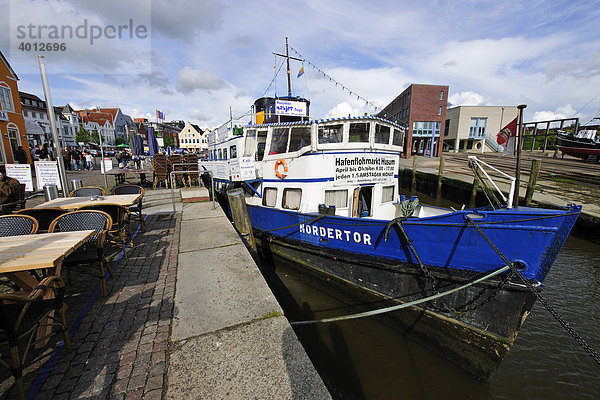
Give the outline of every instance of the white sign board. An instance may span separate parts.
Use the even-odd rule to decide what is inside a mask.
[[[241,180],[244,181],[248,180],[252,180],[256,178],[256,171],[253,159],[252,157],[242,157],[238,160],[240,160],[240,170]]]
[[[6,164],[6,172],[7,176],[17,179],[21,183],[26,185],[25,191],[33,191],[34,189],[31,169],[31,165],[27,164]]]
[[[398,156],[390,155],[353,155],[349,154],[332,157],[333,165],[333,170],[335,171],[334,180],[334,185],[360,184],[363,183],[393,183],[395,175],[398,169]]]
[[[105,173],[113,168],[112,162],[112,158],[104,158],[102,163],[101,161],[101,173]]]
[[[291,101],[277,99],[275,103],[275,111],[276,115],[299,116],[306,116],[307,112],[306,111],[306,103],[303,102]]]
[[[241,179],[241,175],[239,159],[238,158],[234,158],[229,161],[229,165],[231,177],[232,182],[233,181],[240,181]]]
[[[156,138],[158,146],[160,147],[164,147],[164,138],[162,137],[158,137]]]
[[[36,179],[37,188],[40,189],[44,186],[49,184],[53,184],[57,186],[60,191],[62,188],[59,176],[57,161],[35,161],[35,165]]]
[[[6,111],[0,110],[0,120],[4,121],[8,121],[9,120],[8,115]]]

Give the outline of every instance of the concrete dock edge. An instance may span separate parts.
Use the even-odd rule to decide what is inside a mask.
[[[182,212],[174,311],[168,355],[166,387],[163,398],[170,399],[192,398],[213,399],[235,398],[288,399],[331,399],[330,395],[253,260],[229,221],[220,208],[214,209],[211,202],[183,204]]]

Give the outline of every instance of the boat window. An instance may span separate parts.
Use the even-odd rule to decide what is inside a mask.
[[[337,124],[335,125],[327,125],[318,127],[318,144],[333,143],[341,143],[343,140],[343,124]]]
[[[286,152],[288,139],[289,128],[274,128],[270,148],[269,154],[277,154]]]
[[[351,123],[349,131],[349,142],[369,142],[369,123]]]
[[[309,126],[304,126],[302,127],[295,127],[291,128],[290,137],[289,152],[297,151],[307,146],[310,146],[311,142],[311,130]]]
[[[337,208],[346,208],[348,204],[348,192],[347,188],[342,190],[325,190],[325,195],[324,204],[327,206],[334,206]]]
[[[264,206],[271,207],[275,207],[276,203],[277,193],[277,189],[275,188],[265,188],[263,191],[262,205]]]
[[[383,203],[392,202],[394,198],[394,186],[392,185],[390,186],[384,186],[382,189],[382,198],[381,202]]]
[[[404,132],[398,129],[394,129],[393,137],[392,141],[392,145],[399,146],[403,146],[404,136]]]
[[[286,188],[283,192],[282,206],[284,209],[299,210],[300,206],[302,194],[302,190],[298,189]]]
[[[390,127],[378,124],[376,124],[375,129],[375,143],[388,144],[389,144],[390,131]]]
[[[231,145],[229,149],[229,154],[231,159],[237,158],[237,146],[235,145]]]
[[[253,155],[256,148],[256,130],[252,129],[253,130],[247,130],[246,134],[244,152],[243,156],[248,157],[249,157]]]
[[[222,158],[222,149],[218,149],[218,159],[221,160]]]
[[[258,161],[262,161],[264,156],[266,142],[267,134],[267,130],[259,130],[257,133],[257,140],[256,149],[255,160]]]

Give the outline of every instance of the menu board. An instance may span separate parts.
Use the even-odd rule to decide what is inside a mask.
[[[31,165],[27,164],[6,164],[6,175],[13,178],[18,180],[22,184],[26,185],[25,191],[33,191],[34,188],[31,169]]]
[[[60,180],[58,168],[57,161],[35,161],[36,182],[38,189],[42,188],[46,185],[53,184],[57,186],[60,191],[62,188]]]

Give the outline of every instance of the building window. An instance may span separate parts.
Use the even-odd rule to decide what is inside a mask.
[[[277,195],[277,189],[275,188],[265,188],[263,192],[262,205],[268,207],[275,207],[276,203]]]
[[[351,123],[349,130],[349,142],[369,142],[369,135],[370,123]]]
[[[440,92],[440,100],[443,100],[444,98],[444,92],[442,89]]]
[[[326,206],[334,206],[337,208],[346,208],[348,203],[348,192],[347,188],[342,190],[325,190],[325,197],[324,202]]]
[[[444,136],[447,137],[449,134],[449,130],[450,120],[448,119],[446,119],[445,124]]]
[[[2,110],[7,111],[13,112],[14,110],[11,93],[11,91],[9,87],[0,86],[0,104],[2,108]]]
[[[8,133],[11,149],[13,154],[14,156],[14,154],[18,148],[19,144],[18,132],[17,130],[12,128],[8,128]]]
[[[384,186],[382,189],[382,198],[381,202],[384,203],[392,202],[394,198],[394,186],[392,185],[390,186]]]
[[[441,116],[442,114],[442,106],[439,106],[438,109],[438,116]]]
[[[420,137],[418,136],[431,137],[434,133],[437,138],[440,134],[440,127],[441,123],[438,121],[414,121],[413,124],[413,131],[412,133],[413,137]]]
[[[283,192],[282,207],[285,209],[295,210],[299,210],[300,208],[302,193],[302,189],[296,189],[286,188]]]
[[[469,134],[469,138],[481,138],[485,137],[485,134],[487,122],[487,118],[471,118],[470,130]]]

